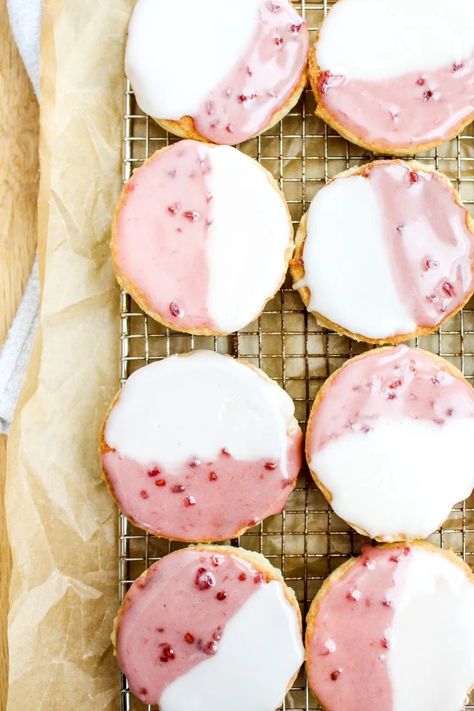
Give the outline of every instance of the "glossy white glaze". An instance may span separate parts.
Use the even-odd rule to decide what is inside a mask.
[[[339,570],[331,576],[323,593],[311,609],[316,618],[310,619],[307,647],[309,682],[325,709],[335,711],[461,711],[467,693],[474,682],[474,580],[468,566],[461,561],[441,553],[438,548],[417,542],[393,546],[363,547],[361,558],[353,559],[344,571]]]
[[[443,556],[415,545],[411,550],[410,557],[397,600],[391,633],[391,647],[387,655],[389,673],[392,683],[393,711],[458,711],[463,707],[466,694],[474,682],[474,585],[461,568]]]
[[[197,1],[193,0],[138,0],[130,22],[126,55],[126,71],[134,89],[139,104],[144,111],[153,117],[178,120],[183,116],[196,114],[213,89],[220,84],[233,69],[245,52],[253,37],[262,0],[244,0],[233,4],[231,8],[220,0]]]
[[[317,61],[322,70],[353,79],[370,80],[390,79],[405,74],[440,69],[469,58],[474,50],[474,3],[470,0],[356,0],[340,0],[330,12],[322,27],[317,47]]]
[[[340,517],[381,540],[398,540],[401,534],[409,538],[424,538],[433,532],[447,517],[454,504],[470,495],[474,485],[474,469],[466,458],[465,445],[474,438],[474,418],[453,419],[442,425],[426,420],[393,420],[381,417],[369,432],[351,431],[329,442],[318,453],[310,452],[312,469],[323,484],[333,494],[331,505]]]
[[[276,581],[272,581],[255,592],[227,624],[217,654],[194,667],[169,685],[165,690],[160,700],[161,711],[241,711],[274,711],[284,696],[291,678],[298,670],[304,659],[304,652],[297,617],[294,610],[285,597],[281,584]]]
[[[265,303],[277,290],[286,270],[287,258],[286,253],[291,247],[293,235],[286,204],[280,193],[270,184],[268,175],[251,158],[231,147],[219,146],[208,151],[211,163],[211,170],[207,177],[208,190],[213,197],[211,204],[211,223],[208,234],[207,251],[209,275],[208,308],[210,317],[220,330],[228,332],[244,327],[263,309]]]
[[[284,276],[293,244],[293,232],[285,200],[268,173],[253,159],[234,148],[187,140],[178,142],[165,151],[157,152],[145,165],[138,169],[125,189],[120,206],[114,243],[116,264],[121,275],[137,288],[151,310],[172,322],[175,328],[197,332],[201,329],[230,333],[248,324],[263,310],[265,303],[277,290]]]
[[[471,231],[466,208],[460,204],[445,178],[437,173],[422,170],[413,164],[401,161],[377,161],[366,166],[358,174],[343,173],[321,189],[312,202],[308,213],[303,256],[305,276],[296,288],[306,285],[310,291],[309,308],[353,334],[358,334],[364,339],[390,340],[394,337],[403,338],[421,328],[434,329],[450,314],[456,313],[469,298],[473,289],[473,271],[474,237]]]
[[[288,442],[287,434],[293,417],[294,405],[290,398],[277,384],[234,359],[208,351],[197,351],[187,356],[173,356],[140,369],[128,379],[108,418],[104,433],[106,443],[125,457],[144,465],[158,461],[166,468],[177,469],[192,458],[208,461],[216,460],[225,446],[234,459],[248,461],[264,458],[281,461],[281,467],[286,467]]]
[[[381,206],[368,180],[360,176],[335,180],[319,191],[312,202],[308,213],[306,237],[303,254],[305,276],[302,283],[310,288],[311,294],[309,309],[318,313],[352,333],[364,335],[371,338],[382,338],[395,333],[409,333],[415,330],[416,324],[407,307],[400,298],[393,273],[389,252],[383,238],[383,216]]]

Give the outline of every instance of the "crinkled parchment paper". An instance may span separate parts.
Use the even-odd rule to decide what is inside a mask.
[[[117,605],[116,509],[101,480],[97,452],[97,433],[108,403],[118,383],[118,301],[108,247],[111,216],[120,189],[123,71],[123,50],[127,24],[133,0],[45,0],[42,44],[41,179],[39,203],[39,248],[43,289],[40,326],[32,359],[9,442],[6,494],[7,522],[13,557],[9,626],[10,680],[8,711],[72,710],[95,711],[116,708],[117,672],[109,637]]]
[[[100,479],[96,437],[107,406],[118,384],[119,300],[112,272],[108,245],[111,217],[120,188],[123,99],[123,54],[127,22],[135,0],[45,0],[42,52],[41,183],[39,206],[39,236],[43,293],[40,330],[16,420],[10,436],[6,505],[13,560],[10,624],[10,691],[8,711],[104,711],[118,707],[118,671],[112,656],[110,633],[118,603],[116,509]],[[239,352],[282,383],[295,401],[298,418],[305,422],[314,395],[331,371],[365,347],[323,331],[304,311],[300,298],[288,285],[270,304],[261,319],[238,334]],[[326,575],[358,549],[362,541],[329,508],[320,493],[306,483],[304,472],[284,515],[267,519],[261,532],[251,530],[242,539],[242,546],[262,552],[285,571],[301,602],[309,603]],[[328,177],[370,158],[363,150],[347,144],[314,116],[314,102],[308,91],[306,109],[301,105],[278,127],[244,146],[245,152],[260,158],[284,187],[294,222],[298,221],[314,195]],[[471,305],[463,314],[452,319],[442,334],[419,339],[423,348],[442,353],[470,377],[474,375],[474,312]],[[422,160],[455,180],[462,175],[461,196],[472,204],[474,189],[472,179],[473,127]],[[457,506],[442,531],[431,539],[461,553],[467,547],[467,560],[473,563],[473,499],[463,511]],[[134,159],[143,158],[149,131],[156,147],[167,140],[157,127],[140,120],[134,128]],[[129,326],[143,337],[130,341],[136,367],[145,364],[143,320],[138,315]],[[150,345],[152,356],[166,355],[169,346],[159,326],[148,324],[157,336]],[[173,340],[172,350],[188,351],[192,344],[213,348],[212,343],[180,335]],[[302,675],[288,707],[303,708],[307,701]],[[323,12],[308,7],[306,15],[313,30],[319,26]],[[136,550],[145,545],[144,538],[136,537]],[[218,343],[220,350],[228,350],[225,338]]]

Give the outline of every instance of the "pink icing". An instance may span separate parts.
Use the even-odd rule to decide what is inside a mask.
[[[194,121],[200,134],[209,140],[221,144],[236,144],[258,134],[267,127],[272,117],[288,100],[305,68],[309,41],[307,25],[286,0],[264,1],[262,5],[254,38],[245,55],[229,76],[209,96]]]
[[[368,546],[363,551],[363,555],[342,574],[341,578],[331,583],[329,590],[321,598],[313,632],[307,640],[308,672],[310,684],[325,708],[344,711],[392,711],[392,690],[386,659],[390,648],[390,629],[393,622],[397,601],[410,559],[410,548],[406,546],[375,548]]]
[[[226,625],[252,595],[267,582],[264,576],[238,555],[211,553],[187,549],[166,556],[150,568],[147,575],[134,583],[127,594],[119,620],[116,643],[116,650],[119,666],[127,677],[131,690],[143,703],[158,704],[162,693],[170,683],[219,651],[219,641],[225,633]]]
[[[410,167],[399,162],[377,162],[367,172],[382,208],[384,236],[390,251],[394,275],[401,298],[407,305],[416,323],[421,326],[433,327],[440,323],[448,314],[460,308],[474,288],[473,270],[474,248],[474,236],[468,228],[466,209],[455,202],[452,193],[441,178],[434,173],[410,170]]]
[[[364,357],[350,361],[339,371],[324,393],[312,419],[309,437],[309,451],[320,450],[330,441],[351,431],[367,433],[376,428],[380,419],[400,420],[406,418],[417,420],[430,420],[441,426],[448,420],[456,418],[474,417],[474,389],[463,380],[452,375],[443,363],[421,350],[402,345],[395,348],[375,350]]]
[[[370,145],[376,144],[387,150],[446,140],[474,113],[474,54],[463,62],[433,71],[406,74],[399,77],[383,81],[358,80],[324,71],[319,78],[318,89],[320,103],[349,131]]]
[[[243,528],[252,526],[266,517],[282,511],[289,495],[295,486],[297,476],[301,466],[301,433],[299,429],[291,438],[287,454],[287,475],[283,473],[280,462],[263,460],[259,461],[240,461],[233,458],[224,447],[217,461],[209,462],[191,461],[179,471],[168,472],[156,462],[146,467],[122,456],[116,451],[108,451],[101,458],[110,486],[121,509],[127,517],[141,528],[160,536],[187,541],[214,540],[225,540],[234,536]]]
[[[127,186],[126,196],[120,207],[116,229],[115,260],[122,275],[137,288],[150,309],[159,314],[178,329],[215,328],[207,309],[209,277],[206,249],[212,198],[207,189],[206,175],[211,171],[207,147],[193,141],[181,141],[153,157],[134,173]]]

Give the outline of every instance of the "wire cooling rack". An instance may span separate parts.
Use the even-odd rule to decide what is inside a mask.
[[[245,358],[261,368],[281,385],[294,400],[297,417],[304,428],[315,395],[327,377],[351,357],[368,348],[323,328],[305,310],[299,296],[288,282],[268,305],[260,319],[234,335],[226,337],[189,336],[167,330],[148,318],[125,292],[121,294],[121,383],[138,368],[169,355],[203,348]],[[232,543],[263,554],[282,571],[288,584],[295,590],[304,617],[313,598],[327,575],[360,549],[366,540],[350,529],[330,508],[304,468],[284,513],[266,520]],[[277,126],[265,134],[242,145],[241,149],[261,162],[273,175],[286,195],[294,225],[298,223],[316,192],[333,176],[350,167],[372,160],[371,154],[345,141],[314,115],[314,98],[308,88],[297,107]],[[177,139],[168,135],[138,110],[129,83],[125,80],[124,107],[123,181],[128,180],[134,170],[152,153]],[[183,545],[154,538],[137,529],[121,515],[119,523],[119,589],[121,601],[132,581],[159,558]],[[444,357],[459,367],[472,383],[474,376],[474,305],[472,301],[463,312],[452,319],[434,335],[417,339],[411,343]],[[444,172],[458,189],[465,204],[474,212],[474,124],[458,138],[434,151],[417,157],[421,162]],[[455,507],[443,528],[431,537],[433,543],[455,550],[474,568],[474,497]],[[321,708],[308,689],[302,670],[282,708],[309,711]],[[302,1],[293,3],[306,17],[312,32],[318,28],[331,3]],[[129,691],[126,679],[122,676],[120,692],[121,711],[154,710],[158,707],[142,705]],[[474,710],[474,695],[467,709]]]

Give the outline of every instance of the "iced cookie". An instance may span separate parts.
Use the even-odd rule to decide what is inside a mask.
[[[446,177],[415,162],[382,160],[348,170],[333,179],[317,193],[298,230],[295,255],[290,265],[292,276],[305,304],[321,324],[356,339],[378,344],[399,342],[430,333],[461,309],[473,294],[474,222]]]
[[[317,102],[317,114],[350,141],[375,152],[402,155],[424,152],[457,135],[474,118],[474,3],[469,0],[340,0],[331,10],[321,26],[316,43],[309,56],[310,78]]]
[[[474,467],[467,453],[474,438],[474,391],[459,371],[446,361],[423,350],[399,346],[370,351],[349,361],[329,378],[318,393],[311,413],[307,432],[306,453],[312,475],[337,514],[351,524],[358,531],[375,539],[388,541],[426,537],[445,521],[453,505],[469,496],[474,486]]]
[[[140,107],[168,130],[182,137],[199,139],[221,144],[235,144],[257,135],[274,125],[296,104],[306,84],[307,74],[308,32],[306,23],[293,8],[290,0],[248,0],[230,3],[219,0],[138,0],[130,22],[126,54],[126,70]]]
[[[286,586],[280,573],[262,556],[242,549],[222,546],[198,546],[178,551],[165,557],[155,564],[134,583],[127,594],[115,624],[115,643],[118,662],[136,696],[146,704],[159,704],[160,711],[226,711],[274,711],[291,685],[304,659],[304,652],[301,637],[301,616],[294,592]]]
[[[294,405],[289,396],[260,370],[237,360],[208,351],[197,351],[190,354],[173,356],[147,366],[133,373],[113,402],[101,435],[101,458],[104,475],[109,488],[124,514],[139,527],[159,536],[188,541],[217,541],[235,537],[264,518],[282,511],[289,495],[295,486],[301,463],[302,434],[294,415]]]
[[[213,146],[194,141],[181,141],[154,154],[133,176],[124,188],[115,215],[112,237],[112,254],[118,281],[149,315],[172,329],[199,334],[231,333],[245,326],[258,317],[267,302],[278,290],[284,279],[293,249],[293,228],[284,196],[269,173],[250,157],[229,146]]]
[[[364,549],[362,556],[351,560],[336,570],[326,581],[313,602],[308,615],[306,638],[307,669],[310,686],[326,711],[460,711],[474,682],[474,578],[469,567],[454,554],[422,542],[414,542],[403,546],[393,545]]]

